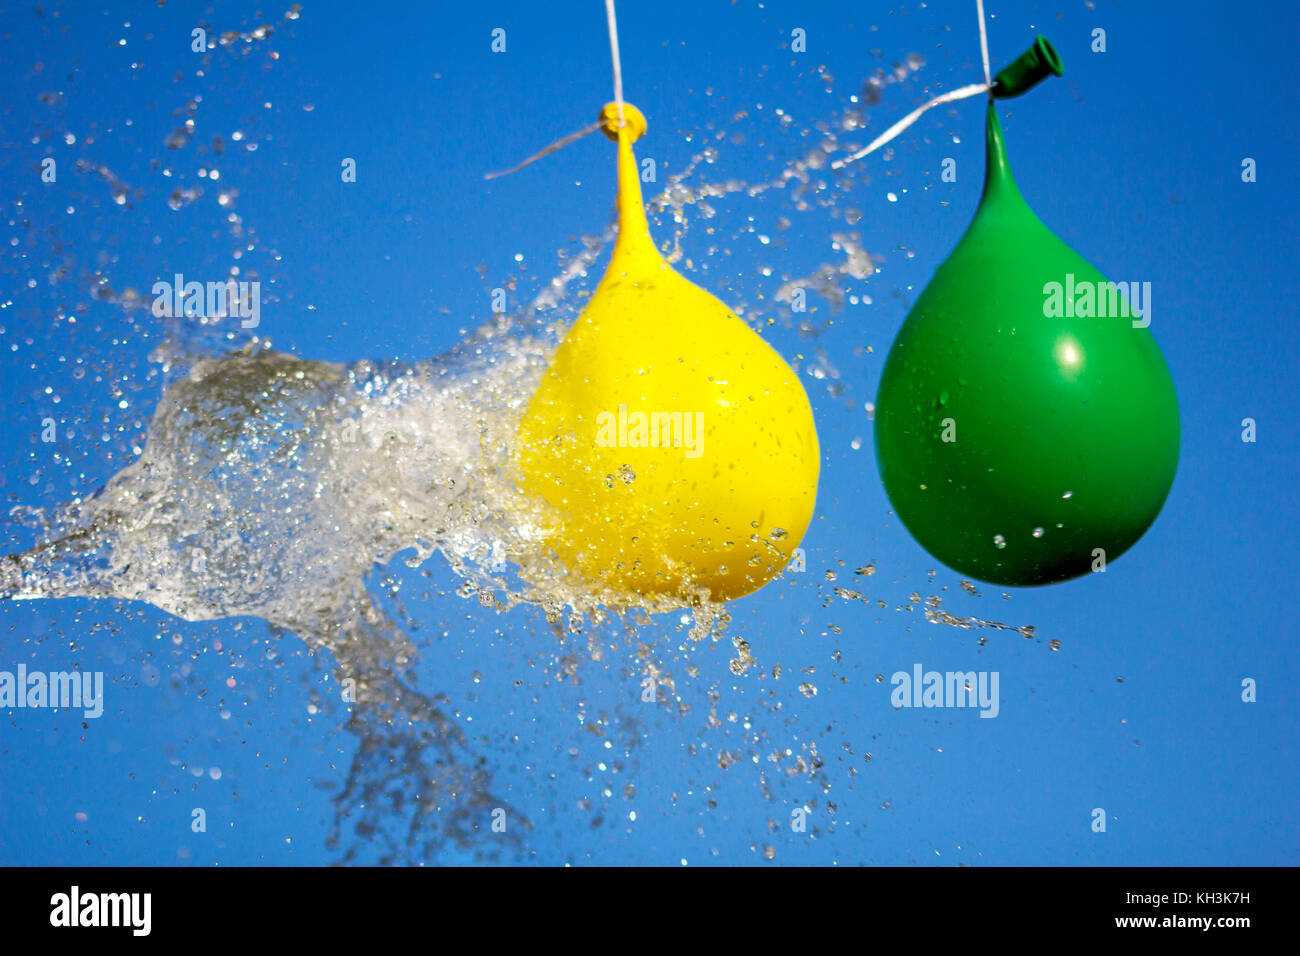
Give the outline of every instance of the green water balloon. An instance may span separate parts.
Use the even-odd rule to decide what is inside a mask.
[[[879,470],[892,506],[913,537],[936,558],[961,573],[986,582],[1017,586],[1049,584],[1099,570],[1136,543],[1156,518],[1172,486],[1179,455],[1180,429],[1177,399],[1170,371],[1149,328],[1150,298],[1125,295],[1038,220],[1013,182],[995,104],[989,101],[986,124],[986,173],[982,198],[971,226],[914,304],[887,356],[876,404],[874,439]]]

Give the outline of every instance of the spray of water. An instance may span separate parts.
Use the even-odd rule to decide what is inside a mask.
[[[95,493],[52,512],[16,509],[37,539],[36,545],[0,560],[0,595],[12,599],[96,597],[145,601],[190,622],[251,614],[329,654],[337,680],[353,689],[348,727],[360,742],[345,787],[337,796],[336,842],[344,860],[432,859],[447,845],[485,852],[474,836],[490,807],[506,806],[455,720],[413,680],[418,648],[371,596],[365,580],[378,562],[443,560],[462,578],[461,594],[500,614],[522,603],[537,606],[561,637],[613,622],[628,633],[645,674],[662,679],[665,664],[647,651],[637,626],[653,617],[606,610],[616,602],[573,581],[541,544],[549,518],[543,503],[520,495],[512,469],[512,437],[556,341],[577,308],[569,286],[584,283],[612,236],[612,228],[571,255],[522,313],[486,323],[450,354],[413,364],[362,361],[345,365],[308,360],[274,350],[255,338],[234,352],[220,352],[202,329],[173,319],[155,356],[169,379],[149,423],[142,452]],[[810,289],[840,305],[846,280],[866,280],[881,257],[869,253],[826,178],[831,155],[851,149],[866,114],[856,106],[834,120],[802,127],[778,109],[775,124],[813,143],[772,178],[755,183],[704,179],[729,131],[720,131],[652,202],[670,260],[682,257],[681,239],[692,223],[714,220],[717,204],[736,194],[753,200],[781,190],[795,212],[823,211],[837,219],[831,236],[839,256],[805,276],[785,276],[775,299],[787,302],[795,288]],[[148,311],[144,298],[98,274],[90,283],[95,299],[112,301],[137,318]],[[692,639],[721,636],[729,620],[724,607],[693,607]],[[220,205],[245,262],[254,247],[234,208],[238,191],[226,186]],[[871,78],[861,98],[870,104],[885,84],[900,82],[924,64],[917,57]],[[116,203],[131,190],[105,167],[88,163],[77,171],[110,186]],[[930,605],[929,620],[961,627],[1008,628],[997,622],[957,617]],[[755,663],[748,643],[735,636],[731,673],[742,676]],[[819,353],[809,373],[822,380],[838,377],[827,355]],[[821,770],[815,752],[788,771],[816,776]],[[740,289],[730,297],[738,315],[756,314]],[[165,146],[182,149],[194,125],[189,121]],[[224,42],[250,45],[267,37],[231,33]],[[680,608],[664,601],[642,610],[652,615]],[[834,589],[842,600],[860,599],[859,592]],[[396,833],[389,824],[396,815],[407,821]],[[741,112],[732,123],[742,130],[749,116]]]

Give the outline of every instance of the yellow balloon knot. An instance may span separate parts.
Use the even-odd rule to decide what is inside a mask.
[[[630,142],[635,142],[646,132],[647,122],[643,114],[634,106],[624,101],[623,108],[623,118],[626,124]],[[598,117],[598,121],[604,134],[614,142],[618,142],[619,118],[619,105],[615,102],[610,102],[603,107]]]

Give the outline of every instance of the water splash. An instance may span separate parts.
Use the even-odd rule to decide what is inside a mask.
[[[313,361],[274,351],[263,341],[233,333],[178,319],[166,320],[152,358],[167,375],[140,454],[93,495],[52,511],[17,509],[13,516],[36,533],[37,545],[0,561],[0,596],[21,599],[85,596],[145,601],[191,622],[251,614],[329,654],[336,679],[355,689],[347,727],[359,740],[344,788],[337,794],[334,843],[345,861],[434,860],[449,845],[482,854],[485,844],[474,839],[490,807],[506,806],[473,746],[437,696],[420,691],[413,671],[419,649],[365,586],[372,568],[401,556],[414,567],[437,555],[461,577],[461,595],[497,612],[534,604],[561,637],[584,634],[590,657],[601,657],[603,632],[624,629],[635,660],[666,703],[680,703],[674,680],[696,675],[690,646],[726,634],[727,610],[706,605],[691,612],[684,645],[653,647],[654,618],[640,612],[610,613],[609,596],[585,591],[541,547],[547,516],[543,505],[518,494],[509,450],[519,419],[613,232],[612,226],[568,255],[522,313],[489,321],[450,354],[419,363]],[[650,201],[650,211],[673,228],[664,253],[676,263],[691,246],[701,258],[686,265],[707,274],[713,252],[781,235],[800,214],[833,219],[826,233],[833,258],[798,276],[782,273],[780,253],[759,272],[779,283],[774,300],[789,305],[796,288],[821,296],[835,311],[851,301],[844,284],[867,285],[883,256],[871,252],[856,227],[863,216],[844,205],[845,184],[865,181],[865,166],[831,178],[828,161],[870,123],[866,111],[856,104],[832,119],[801,126],[783,109],[737,112]],[[269,275],[279,258],[236,213],[237,185],[215,187],[201,169],[198,181],[167,187],[166,208],[180,213],[216,193],[224,232],[231,239],[229,274],[252,278],[254,258]],[[709,180],[739,133],[788,138],[799,147],[773,176],[755,183],[733,175]],[[150,323],[146,277],[119,283],[99,264],[92,270],[63,269],[55,281],[79,281],[95,301],[116,303],[135,323]],[[754,286],[724,290],[736,313],[757,326],[774,320],[812,339],[822,331],[808,316],[768,305]],[[811,778],[829,792],[815,740],[763,754],[776,769],[760,771],[763,788],[780,775]],[[772,202],[779,192],[787,214],[767,226],[745,219],[729,234],[714,235],[723,201]],[[180,163],[200,140],[199,97],[177,111],[181,124],[161,143],[167,163]],[[144,187],[133,190],[103,165],[86,158],[75,167],[115,205],[149,201]],[[202,62],[267,47],[271,30],[226,31]],[[733,635],[729,674],[765,676],[748,641]],[[820,349],[800,366],[838,396],[840,374]],[[870,80],[862,98],[870,106],[885,84],[900,82],[924,64],[913,59]],[[928,609],[926,619],[959,628],[1024,629]],[[710,688],[709,727],[722,726],[717,689]],[[740,752],[722,751],[718,766],[744,766]],[[681,608],[666,601],[644,610],[654,615]],[[817,685],[802,680],[796,690],[812,700]],[[837,596],[867,602],[862,592],[839,588]],[[226,147],[218,135],[209,149],[220,156]],[[239,131],[230,140],[256,146]]]

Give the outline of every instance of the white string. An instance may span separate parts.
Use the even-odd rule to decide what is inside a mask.
[[[618,107],[620,127],[626,126],[622,86],[621,66],[614,4],[614,0],[606,0],[606,7],[613,66],[615,97]],[[560,139],[510,169],[486,174],[484,178],[490,180],[511,174],[563,147],[599,129],[605,124],[601,120],[594,124]]]
[[[976,0],[979,20],[981,50],[986,87],[991,87],[992,83],[990,69],[983,2],[983,0]]]
[[[975,96],[988,91],[992,86],[990,74],[983,5],[983,0],[976,0],[980,23],[981,50],[986,83],[968,85],[933,98],[894,124],[866,147],[851,155],[832,162],[832,169],[840,169],[867,156],[896,137],[912,125],[923,113],[936,106]],[[626,125],[624,110],[621,69],[614,0],[606,0],[606,7],[614,75],[615,97],[619,112],[620,127]],[[562,139],[509,170],[488,174],[485,178],[490,179],[509,174],[598,129],[603,124],[599,123]]]
[[[864,157],[887,143],[908,128],[926,111],[941,104],[971,97],[986,92],[989,88],[988,84],[976,83],[949,92],[934,98],[893,125],[866,147],[848,157],[837,160],[832,163],[832,169],[839,169]]]
[[[603,120],[598,122],[558,140],[511,168],[501,171],[485,174],[484,179],[490,180],[511,174],[571,143],[602,128]]]
[[[984,84],[972,84],[935,97],[900,120],[864,148],[848,157],[837,160],[832,163],[832,169],[840,169],[865,157],[890,141],[909,127],[925,112],[935,106],[978,95],[992,89],[992,81],[990,72],[983,0],[976,0],[979,20],[981,50],[985,80]]]
[[[626,125],[625,121],[621,69],[614,0],[606,0],[606,6],[614,75],[615,98],[618,108],[620,127]]]

